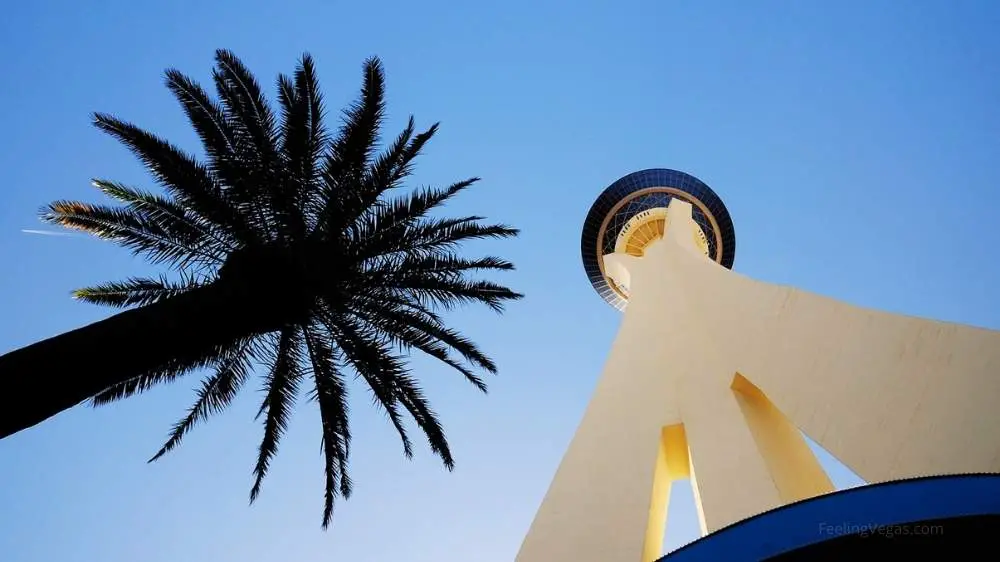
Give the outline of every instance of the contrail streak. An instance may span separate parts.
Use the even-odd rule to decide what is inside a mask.
[[[76,233],[69,232],[53,231],[46,230],[28,229],[21,229],[21,232],[27,234],[43,235],[48,236],[71,237],[79,237],[80,235]]]

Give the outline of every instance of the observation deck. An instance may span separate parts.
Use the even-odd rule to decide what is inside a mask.
[[[697,247],[713,260],[731,270],[735,255],[735,233],[731,217],[720,197],[706,184],[694,176],[672,169],[647,169],[629,174],[615,181],[600,194],[592,206],[584,223],[581,242],[582,259],[587,276],[595,289],[604,300],[619,310],[624,310],[628,300],[628,288],[613,280],[605,270],[603,255],[615,252],[622,252],[635,256],[642,256],[645,247],[662,236],[666,226],[667,205],[676,197],[692,204],[692,216],[698,228],[693,233]]]

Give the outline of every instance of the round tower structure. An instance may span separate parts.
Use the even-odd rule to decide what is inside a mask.
[[[605,271],[603,256],[616,252],[622,252],[635,256],[642,256],[645,247],[662,236],[666,227],[668,203],[676,197],[692,204],[692,217],[697,226],[694,233],[696,246],[712,259],[727,268],[732,269],[735,255],[735,234],[732,219],[721,199],[708,185],[692,175],[674,170],[657,168],[633,172],[612,183],[598,197],[589,211],[582,230],[581,249],[584,269],[593,287],[604,300],[619,310],[624,310],[628,299],[628,288],[617,282]]]

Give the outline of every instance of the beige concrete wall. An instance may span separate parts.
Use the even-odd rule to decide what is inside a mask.
[[[670,485],[681,471],[664,467],[688,464],[704,533],[789,502],[832,490],[830,483],[795,428],[801,429],[868,481],[927,474],[1000,470],[1000,333],[863,309],[790,288],[759,282],[731,272],[704,257],[693,242],[690,205],[674,201],[665,239],[648,247],[642,258],[617,254],[605,258],[607,271],[630,285],[630,300],[597,388],[522,545],[516,562],[648,562],[657,556]],[[681,428],[688,453],[665,441],[666,427]]]
[[[690,280],[683,286],[709,318],[714,339],[739,361],[738,371],[762,390],[793,423],[868,482],[923,475],[1000,471],[1000,332],[882,312],[851,305],[789,287],[760,282],[719,268],[703,260],[681,259]]]

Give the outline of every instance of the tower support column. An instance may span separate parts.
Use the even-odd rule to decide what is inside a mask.
[[[692,235],[691,204],[675,200],[668,209],[669,225],[663,240],[651,244],[642,258],[618,253],[604,257],[610,274],[630,287],[630,300],[598,386],[516,558],[517,562],[651,562],[662,556],[663,531],[672,481],[691,476],[703,533],[781,505],[784,495],[770,468],[787,460],[788,440],[808,450],[798,433],[759,413],[766,412],[733,387],[737,361],[720,349],[699,306],[699,288],[690,284],[686,270],[692,256],[701,256]]]
[[[650,562],[662,555],[663,528],[671,476],[668,467],[686,464],[687,458],[667,458],[686,454],[686,448],[668,447],[663,428],[678,425],[680,420],[671,379],[664,376],[662,358],[666,349],[646,344],[650,318],[637,307],[636,314],[626,314],[590,403],[548,490],[516,558],[517,562],[570,561],[576,562],[607,561]]]

